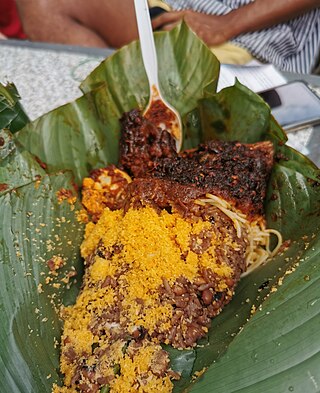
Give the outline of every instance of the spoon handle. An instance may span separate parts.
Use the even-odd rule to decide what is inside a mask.
[[[157,57],[154,40],[153,33],[149,11],[147,0],[134,0],[137,21],[140,40],[141,51],[146,73],[148,78],[151,91],[152,91],[152,86],[159,88],[158,75],[158,66]]]

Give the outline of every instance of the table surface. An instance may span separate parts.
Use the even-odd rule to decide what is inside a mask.
[[[37,43],[13,40],[0,40],[0,83],[14,82],[22,98],[21,102],[31,120],[35,119],[51,110],[76,99],[82,95],[79,86],[80,82],[104,59],[114,52],[108,49],[88,48],[53,44]],[[313,161],[320,167],[320,126],[307,128],[298,132],[288,134],[290,145],[309,157]],[[307,82],[320,95],[320,77],[313,75],[304,75],[284,73],[287,80],[294,80],[301,79]]]

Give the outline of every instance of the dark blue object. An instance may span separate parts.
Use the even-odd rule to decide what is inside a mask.
[[[149,8],[149,11],[151,19],[152,19],[162,14],[163,13],[167,12],[166,10],[160,7],[153,7]],[[160,26],[156,29],[155,29],[156,31],[161,30],[162,26]]]

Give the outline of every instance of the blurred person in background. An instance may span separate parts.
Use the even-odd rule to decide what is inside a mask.
[[[153,28],[161,27],[162,30],[170,30],[182,19],[211,47],[215,47],[216,51],[223,50],[235,55],[239,54],[240,64],[248,55],[264,62],[271,63],[281,70],[305,73],[311,72],[316,66],[319,60],[320,52],[320,0],[187,0],[166,0],[175,11],[163,14],[153,20]]]
[[[166,4],[158,0],[149,0],[150,7],[160,6],[160,15],[153,17],[153,29],[170,30],[184,19],[194,32],[211,48],[221,62],[228,63],[244,64],[254,57],[262,62],[271,63],[281,70],[305,73],[312,72],[319,61],[320,47],[320,0],[167,0]],[[133,0],[17,0],[23,27],[29,39],[34,40],[88,46],[118,48],[138,38]]]

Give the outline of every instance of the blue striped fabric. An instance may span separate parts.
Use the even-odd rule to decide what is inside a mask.
[[[255,57],[263,62],[272,63],[280,70],[303,73],[310,73],[315,67],[320,56],[320,7],[301,16],[284,23],[278,24],[269,28],[253,32],[240,35],[233,39],[232,42],[247,49]],[[209,14],[222,15],[251,2],[251,0],[165,0],[174,10],[192,9],[192,10]]]

